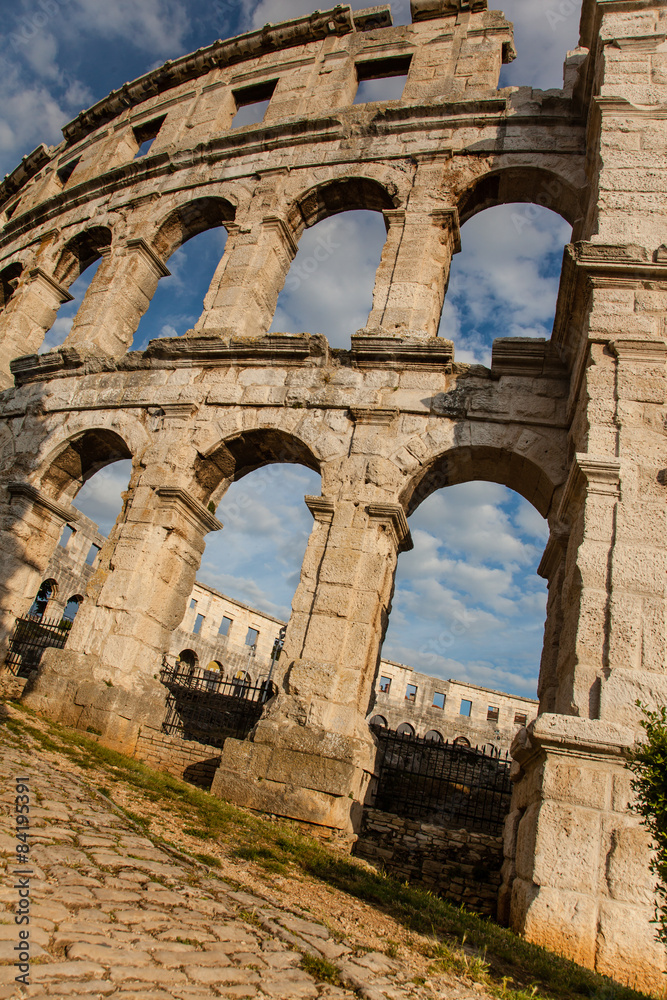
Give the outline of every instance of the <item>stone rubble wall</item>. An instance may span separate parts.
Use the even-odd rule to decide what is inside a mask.
[[[371,808],[364,811],[360,834],[354,848],[354,854],[385,870],[397,878],[421,885],[457,905],[464,904],[467,908],[483,915],[496,916],[498,892],[501,882],[501,869],[503,862],[503,838],[475,831],[432,824],[425,821],[413,820]]]
[[[162,770],[201,787],[209,789],[212,783],[215,772],[220,762],[221,749],[194,741],[168,735],[159,730],[149,726],[142,726],[139,733],[135,754],[138,759],[157,770]]]

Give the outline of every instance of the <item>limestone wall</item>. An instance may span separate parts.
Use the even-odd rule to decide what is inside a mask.
[[[502,838],[475,831],[437,826],[369,808],[364,813],[360,834],[354,848],[355,854],[384,869],[397,878],[421,885],[458,906],[462,904],[475,912],[495,917],[503,859]]]

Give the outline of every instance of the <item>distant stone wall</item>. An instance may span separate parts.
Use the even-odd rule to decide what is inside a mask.
[[[453,903],[461,904],[478,913],[495,917],[503,859],[502,836],[494,836],[464,829],[450,828],[409,819],[375,809],[367,809],[364,813],[361,831],[354,848],[354,854],[382,867],[397,878],[422,885]]]
[[[142,726],[138,737],[135,756],[152,768],[162,770],[203,788],[209,789],[220,760],[221,749],[194,741],[167,735],[159,730],[146,726]]]

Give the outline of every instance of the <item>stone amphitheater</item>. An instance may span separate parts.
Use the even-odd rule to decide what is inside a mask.
[[[212,790],[236,803],[342,830],[354,830],[374,767],[375,745],[365,720],[389,612],[397,555],[411,545],[407,518],[433,490],[475,479],[502,483],[526,497],[549,522],[550,536],[539,570],[550,586],[539,685],[540,715],[514,742],[515,791],[507,828],[500,917],[534,941],[643,989],[663,989],[664,949],[655,943],[648,836],[628,807],[631,792],[623,755],[638,730],[637,698],[654,705],[667,701],[665,635],[666,340],[667,0],[583,0],[579,48],[566,56],[563,90],[497,89],[501,64],[514,58],[511,24],[483,0],[412,0],[412,24],[393,27],[388,6],[356,11],[343,5],[206,46],[124,85],[65,126],[58,147],[38,146],[0,185],[0,229],[2,636],[32,601],[82,484],[109,462],[132,458],[132,473],[118,520],[102,550],[65,650],[48,650],[23,696],[26,704],[52,718],[101,732],[108,743],[140,755],[143,735],[160,724],[166,696],[157,674],[194,582],[207,533],[223,528],[212,512],[231,483],[269,462],[301,463],[321,474],[321,496],[306,497],[314,521],[284,643],[285,680],[248,741],[227,740]],[[552,209],[571,223],[551,340],[497,339],[491,369],[457,363],[452,343],[436,336],[460,224],[487,207],[527,201]],[[381,212],[388,228],[366,327],[350,333],[349,350],[332,350],[322,335],[268,333],[277,299],[304,230],[330,215],[353,208]],[[198,233],[222,225],[230,235],[195,328],[132,352],[132,337],[176,248]],[[102,258],[63,347],[37,354],[76,276]],[[400,101],[352,105],[359,81],[406,74]],[[237,107],[269,98],[267,113],[258,125],[229,129]],[[150,153],[134,158],[149,138]]]

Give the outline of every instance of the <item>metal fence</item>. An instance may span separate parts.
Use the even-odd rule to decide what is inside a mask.
[[[39,665],[43,651],[50,647],[64,649],[72,622],[61,618],[45,619],[38,616],[27,615],[17,618],[10,638],[5,663],[6,668],[17,677],[26,677]]]
[[[168,689],[166,718],[162,726],[164,732],[200,742],[211,746],[222,747],[227,736],[244,740],[262,715],[265,704],[278,690],[270,680],[254,686],[237,679],[225,681],[219,673],[178,663],[174,666],[163,666],[160,675],[162,682]]]
[[[511,794],[510,772],[511,758],[507,752],[499,755],[496,751],[428,740],[373,726],[372,730],[380,744],[379,767],[374,805],[377,809],[412,818],[419,818],[446,825],[456,825],[493,834],[501,833],[505,817],[509,811]]]

